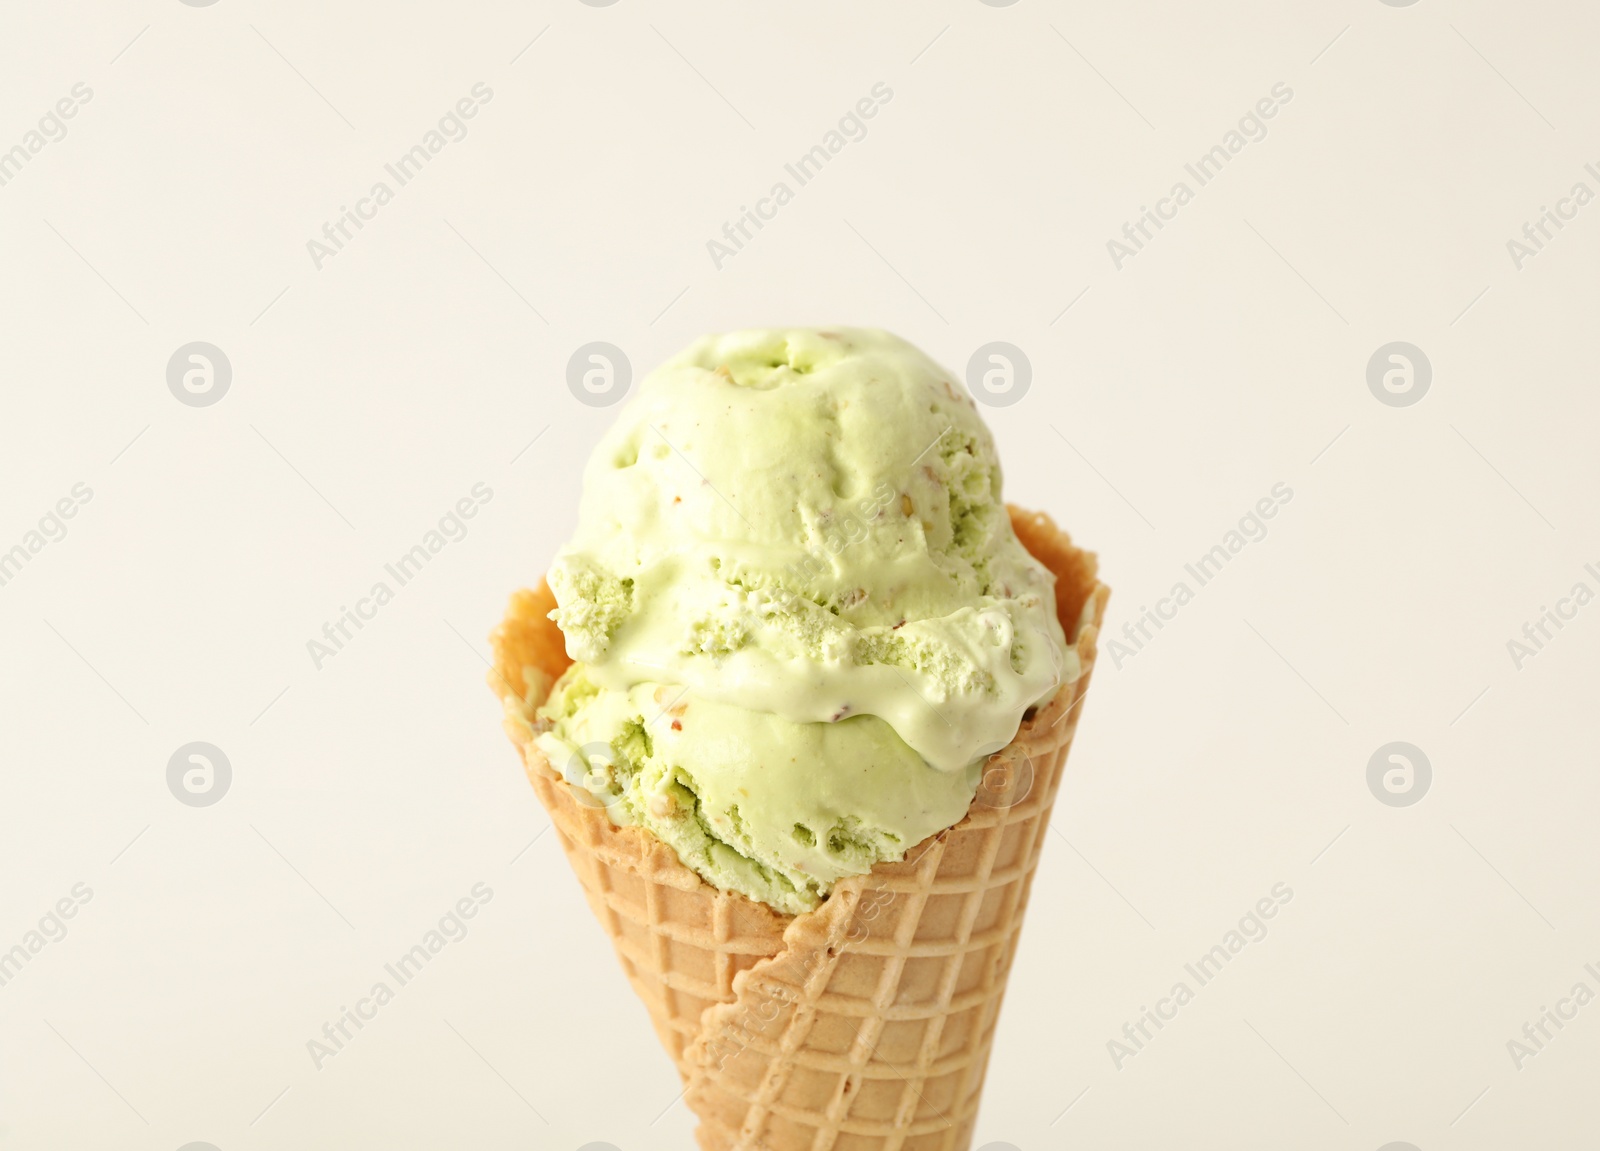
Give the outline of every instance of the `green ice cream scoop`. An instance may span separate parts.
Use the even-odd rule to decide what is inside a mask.
[[[863,714],[833,723],[795,723],[774,714],[701,699],[679,686],[645,682],[623,692],[597,688],[585,665],[575,664],[557,684],[542,714],[554,728],[537,738],[541,749],[586,801],[606,805],[616,822],[642,825],[674,849],[681,861],[720,888],[738,891],[791,915],[815,907],[837,878],[866,872],[879,860],[895,859],[928,835],[961,820],[973,798],[981,764],[950,773],[932,769],[880,719]]]
[[[648,376],[587,463],[577,534],[557,555],[547,578],[560,606],[553,613],[576,664],[541,712],[550,759],[623,821],[645,824],[710,881],[790,911],[813,905],[842,875],[859,874],[961,819],[974,794],[980,759],[1011,741],[1024,712],[1080,673],[1054,612],[1053,576],[1016,541],[1001,497],[1001,472],[991,436],[953,377],[909,344],[879,330],[746,331],[704,338]],[[611,749],[608,769],[590,765],[595,746]]]

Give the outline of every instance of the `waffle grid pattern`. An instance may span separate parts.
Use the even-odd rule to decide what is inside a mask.
[[[984,790],[963,822],[915,847],[906,860],[841,882],[818,910],[795,918],[710,886],[679,862],[672,850],[639,828],[614,826],[603,809],[577,801],[532,742],[531,705],[566,664],[562,640],[546,615],[554,600],[547,588],[515,595],[507,619],[495,635],[496,667],[489,679],[505,703],[505,722],[597,918],[611,935],[618,958],[684,1080],[686,1100],[702,1121],[697,1135],[705,1151],[963,1151],[970,1146],[993,1034],[1042,843],[1094,658],[1096,636],[1108,593],[1095,579],[1094,562],[1044,517],[1012,510],[1019,537],[1057,576],[1057,604],[1069,634],[1075,633],[1083,674],[1024,724],[1011,744],[991,758]]]
[[[737,1004],[713,1009],[702,1023],[706,1038],[691,1051],[690,1102],[704,1122],[700,1140],[706,1148],[752,1151],[803,1146],[814,1151],[954,1151],[969,1145],[1003,993],[1066,749],[1062,744],[1034,762],[1033,792],[1011,805],[974,811],[961,826],[929,841],[906,875],[871,875],[834,889],[838,907],[819,939],[789,939],[785,955],[758,966],[739,983]],[[1058,707],[1041,719],[1058,719]]]
[[[663,1045],[683,1072],[685,1051],[698,1034],[700,1017],[708,1006],[732,1001],[734,976],[774,953],[789,918],[708,886],[672,859],[670,863],[648,855],[642,860],[633,839],[646,837],[638,829],[613,827],[602,811],[574,802],[567,786],[542,772],[529,769],[536,792],[553,818],[556,830],[594,913],[610,935],[626,976],[648,1008]]]

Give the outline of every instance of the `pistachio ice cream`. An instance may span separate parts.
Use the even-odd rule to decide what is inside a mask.
[[[1013,739],[1024,713],[1080,674],[1056,616],[1052,575],[1017,542],[1001,497],[1001,470],[990,434],[951,375],[905,342],[878,330],[747,331],[704,338],[646,377],[586,466],[578,529],[547,574],[572,665],[536,716],[539,746],[584,799],[604,806],[615,822],[643,825],[709,882],[792,913],[814,908],[839,878],[864,872],[962,819],[977,789],[982,760]]]

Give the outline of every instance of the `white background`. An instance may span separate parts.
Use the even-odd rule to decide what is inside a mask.
[[[1519,1071],[1506,1044],[1600,963],[1593,713],[1600,607],[1587,607],[1519,671],[1505,645],[1599,561],[1593,325],[1600,207],[1588,207],[1518,271],[1505,244],[1600,161],[1593,65],[1600,14],[1587,4],[1456,2],[938,4],[394,4],[103,2],[9,7],[0,21],[0,150],[17,143],[79,81],[93,97],[0,191],[0,550],[14,545],[78,482],[94,496],[0,592],[0,718],[8,752],[0,811],[0,950],[12,946],[77,882],[94,896],[0,993],[0,1147],[254,1149],[688,1147],[693,1117],[505,741],[484,676],[485,637],[513,587],[532,584],[573,525],[581,461],[611,416],[568,392],[566,360],[591,339],[617,343],[639,374],[702,332],[764,324],[875,324],[901,333],[957,372],[991,339],[1021,346],[1035,376],[1020,404],[984,409],[1003,450],[1010,499],[1049,511],[1102,558],[1117,633],[1280,481],[1293,501],[1135,657],[1101,663],[1056,813],[995,1051],[977,1143],[1016,1147],[1574,1148],[1595,1141],[1600,1005],[1589,1005]],[[319,1071],[306,1044],[478,882],[494,892],[470,928]],[[705,243],[881,80],[894,99],[745,249],[717,270]],[[1280,81],[1294,92],[1270,126],[1120,271],[1105,245]],[[1270,928],[1120,1070],[1106,1046],[1278,882],[1294,892]],[[480,481],[494,497],[454,542],[319,671],[305,645]],[[306,243],[480,81],[494,96],[450,145],[319,271]],[[179,804],[165,782],[174,749],[199,739],[225,751],[234,780],[214,807]],[[1399,739],[1425,751],[1434,781],[1414,807],[1380,804],[1365,782],[1374,749]],[[1434,382],[1414,407],[1381,404],[1365,382],[1368,357],[1395,339],[1425,351]],[[180,404],[164,375],[174,350],[200,339],[226,352],[233,385],[214,406]]]

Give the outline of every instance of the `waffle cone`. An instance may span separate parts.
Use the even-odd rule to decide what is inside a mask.
[[[978,795],[962,822],[912,848],[905,860],[839,881],[818,910],[792,917],[706,883],[647,830],[612,824],[604,809],[577,800],[532,741],[531,713],[570,661],[549,610],[556,605],[547,587],[517,593],[493,638],[496,666],[489,679],[505,705],[505,724],[591,905],[682,1077],[704,1151],[966,1151],[970,1146],[993,1034],[1053,803],[1093,662],[1108,589],[1097,581],[1094,555],[1078,550],[1047,516],[1009,509],[1022,544],[1056,575],[1057,613],[1082,662],[1083,674],[1025,720],[1011,744],[991,757]]]

